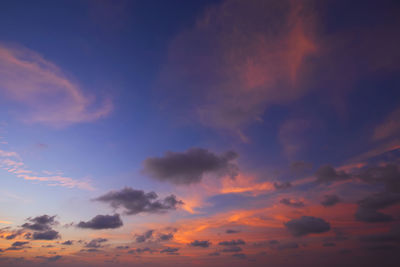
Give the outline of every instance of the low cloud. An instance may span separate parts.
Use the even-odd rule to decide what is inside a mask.
[[[137,243],[141,243],[145,242],[153,237],[154,230],[149,230],[143,233],[144,234],[138,235],[136,237],[136,241]]]
[[[98,215],[86,222],[82,221],[77,224],[77,227],[82,228],[86,228],[98,230],[101,229],[114,229],[123,226],[123,223],[121,219],[119,214],[115,214],[113,215]]]
[[[392,221],[393,219],[392,215],[384,214],[378,210],[400,203],[400,194],[387,192],[380,193],[374,194],[363,199],[358,202],[359,205],[355,215],[356,220],[371,223]]]
[[[321,203],[323,206],[328,207],[333,206],[340,202],[340,198],[336,195],[325,195],[324,198]]]
[[[330,224],[324,220],[323,219],[310,216],[303,216],[299,218],[291,220],[286,223],[284,223],[285,226],[288,230],[293,236],[302,236],[315,233],[321,233],[326,232],[330,230]]]
[[[236,239],[238,240],[225,241],[219,242],[219,245],[226,246],[231,246],[244,245],[246,244],[245,241],[244,241],[241,239]]]
[[[57,231],[53,230],[47,230],[49,231],[38,232],[34,232],[32,236],[32,239],[35,240],[54,240],[60,238],[62,238],[61,237]]]
[[[239,231],[241,230],[227,229],[225,232],[228,234],[233,234],[241,232]]]
[[[26,220],[30,222],[28,222],[23,224],[21,227],[27,229],[37,231],[41,231],[50,230],[52,226],[57,225],[58,223],[55,219],[56,216],[41,215],[43,216],[38,216],[33,218],[29,218]]]
[[[280,200],[280,203],[285,205],[288,206],[296,208],[301,208],[305,206],[303,202],[302,201],[298,201],[286,198],[284,198]]]
[[[161,250],[160,253],[164,253],[170,255],[179,255],[179,253],[177,253],[179,250],[179,248],[168,247],[166,248]]]
[[[219,155],[202,148],[191,148],[184,152],[166,152],[163,157],[159,157],[147,158],[144,162],[144,172],[156,180],[168,182],[175,184],[184,184],[186,185],[200,182],[205,174],[212,174],[220,177],[226,175],[233,177],[237,176],[238,169],[237,165],[231,161],[235,160],[239,155],[233,151],[228,151]]]
[[[335,170],[332,166],[328,165],[327,165],[320,167],[315,174],[317,183],[328,183],[345,180],[352,178],[351,175],[350,175],[343,171],[339,171]]]
[[[95,238],[97,239],[92,239],[90,242],[86,243],[85,247],[88,248],[101,248],[103,247],[103,243],[107,242],[108,240],[109,239],[101,238]]]
[[[201,240],[196,240],[192,242],[189,245],[193,247],[197,247],[208,248],[211,244],[208,240],[204,240],[200,241]]]
[[[50,262],[54,262],[59,260],[63,257],[61,255],[58,255],[49,257],[41,256],[36,256],[36,258],[46,260],[44,261]]]
[[[184,203],[176,199],[175,195],[168,196],[163,199],[158,199],[158,195],[154,192],[150,192],[146,193],[141,190],[137,190],[127,187],[119,191],[112,191],[93,200],[108,203],[114,208],[116,209],[121,207],[125,208],[125,214],[132,215],[140,213],[161,213],[165,212],[169,210],[174,210],[180,205]]]

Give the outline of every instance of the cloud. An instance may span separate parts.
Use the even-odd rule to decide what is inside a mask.
[[[28,248],[29,248],[31,247],[26,246],[30,243],[26,241],[16,241],[18,242],[14,242],[11,246],[12,247],[9,247],[5,250],[20,250]]]
[[[384,166],[370,167],[363,170],[357,175],[359,179],[367,183],[376,184],[380,183],[385,185],[387,192],[400,193],[400,171],[398,166],[394,164],[388,164]]]
[[[336,171],[333,167],[329,165],[325,165],[325,166],[320,167],[317,171],[315,175],[317,179],[316,178],[316,182],[321,183],[328,183],[345,180],[349,179],[352,177],[350,175],[343,171]]]
[[[227,247],[223,249],[222,248],[222,252],[230,253],[234,252],[238,252],[242,251],[242,248],[238,246],[229,246]]]
[[[274,186],[276,188],[274,189],[281,190],[287,189],[292,187],[292,184],[289,182],[277,183],[279,182],[274,182]]]
[[[138,235],[136,237],[136,242],[138,243],[142,243],[146,241],[151,238],[152,238],[154,231],[155,230],[149,230],[143,233],[144,234]]]
[[[333,206],[340,202],[340,198],[336,195],[325,195],[324,198],[321,203],[323,206],[328,207]]]
[[[102,244],[108,241],[108,239],[102,238],[95,238],[97,239],[93,239],[88,243],[86,243],[85,247],[90,248],[100,248],[104,246]]]
[[[221,129],[237,130],[260,119],[266,109],[275,104],[288,104],[304,95],[311,88],[301,85],[303,80],[303,72],[307,72],[309,65],[307,59],[319,50],[314,37],[314,20],[309,3],[294,1],[278,1],[225,1],[206,10],[192,29],[184,31],[175,38],[170,45],[168,61],[160,73],[159,84],[165,94],[161,94],[164,106],[171,107],[175,111],[188,113],[206,125]]]
[[[241,232],[239,231],[241,230],[228,229],[224,232],[228,234],[233,234]]]
[[[207,240],[194,240],[194,241],[189,244],[189,245],[193,247],[197,247],[208,248],[211,244],[212,243]]]
[[[68,240],[62,243],[60,244],[65,245],[73,245],[73,241],[72,240]]]
[[[241,239],[236,239],[238,240],[225,241],[219,242],[219,245],[226,246],[231,246],[244,245],[246,244],[245,241],[244,241]]]
[[[166,248],[161,250],[160,253],[165,253],[169,255],[178,255],[179,248],[168,247]]]
[[[43,216],[38,216],[33,218],[29,218],[26,220],[30,222],[26,223],[24,223],[21,227],[23,228],[32,230],[37,231],[41,231],[50,230],[53,225],[57,225],[58,223],[55,219],[56,216],[42,215]]]
[[[284,198],[280,200],[280,203],[285,205],[288,206],[296,208],[300,208],[305,206],[303,202],[302,201],[298,201],[286,198]]]
[[[367,197],[363,199],[358,202],[359,205],[355,215],[356,220],[366,222],[372,223],[379,222],[385,222],[392,221],[393,217],[378,211],[379,210],[400,203],[400,193],[381,192],[383,193],[378,193]]]
[[[151,177],[160,181],[166,181],[175,184],[186,184],[199,183],[205,174],[213,174],[220,177],[226,175],[233,177],[237,175],[238,168],[236,164],[232,163],[239,155],[233,151],[228,151],[220,155],[218,155],[205,149],[199,148],[191,148],[184,152],[166,152],[163,157],[159,157],[147,158],[144,162],[144,172],[151,176]]]
[[[168,196],[163,199],[157,199],[158,195],[154,192],[145,193],[145,192],[141,190],[137,190],[127,187],[119,191],[112,191],[93,200],[97,201],[104,202],[108,203],[114,208],[124,207],[127,215],[132,215],[144,212],[149,213],[160,213],[165,212],[169,210],[174,210],[180,205],[184,203],[178,199],[173,195]]]
[[[160,234],[158,238],[159,241],[168,241],[173,239],[174,235],[171,233],[167,233],[169,234]]]
[[[144,247],[146,248],[138,248],[128,251],[129,254],[141,254],[145,252],[147,252],[152,253],[157,251],[148,247]]]
[[[242,253],[236,253],[231,256],[241,259],[246,259],[247,258],[246,254]]]
[[[323,219],[310,216],[303,216],[300,218],[291,220],[283,224],[285,225],[285,226],[288,230],[293,236],[302,236],[314,233],[321,233],[326,232],[330,230],[330,224],[324,220]]]
[[[0,95],[9,101],[19,104],[19,109],[20,119],[30,123],[38,123],[56,126],[65,126],[76,123],[89,122],[105,117],[112,111],[112,104],[110,99],[106,99],[101,103],[96,103],[94,96],[85,94],[77,84],[70,79],[54,64],[45,59],[37,53],[22,47],[10,47],[0,44]]]
[[[360,241],[370,243],[395,243],[400,244],[400,228],[398,227],[393,227],[389,232],[371,235],[362,236],[360,237]]]
[[[295,242],[289,242],[287,243],[280,244],[276,247],[280,250],[291,249],[295,249],[299,248],[299,245]]]
[[[82,228],[97,229],[95,230],[102,229],[114,229],[123,226],[123,223],[121,219],[119,214],[115,214],[113,215],[98,215],[86,222],[82,221],[77,224],[77,227]]]
[[[36,256],[36,258],[41,259],[43,259],[49,262],[54,262],[59,260],[63,257],[61,255],[58,255],[49,257],[41,256]]]
[[[32,239],[35,240],[54,240],[60,238],[61,238],[58,231],[53,230],[46,230],[48,231],[38,232],[34,232],[32,236]]]

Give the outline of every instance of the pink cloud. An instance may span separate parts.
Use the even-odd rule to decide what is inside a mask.
[[[17,112],[21,120],[31,123],[39,123],[56,126],[66,126],[75,123],[95,121],[108,115],[112,110],[112,103],[109,98],[105,98],[101,103],[97,103],[94,96],[85,94],[79,86],[79,85],[70,79],[54,64],[35,52],[21,47],[8,47],[0,44],[0,94],[9,101],[19,105]]]

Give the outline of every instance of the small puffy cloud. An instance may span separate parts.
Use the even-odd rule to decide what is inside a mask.
[[[59,232],[58,232],[54,230],[47,230],[49,231],[38,232],[34,232],[32,236],[32,239],[35,240],[54,240],[60,238]]]
[[[197,247],[208,248],[211,244],[212,243],[207,240],[196,240],[192,242],[189,245],[193,247]]]
[[[96,229],[96,230],[101,229],[114,229],[123,226],[123,223],[121,219],[119,214],[115,214],[113,215],[98,215],[86,222],[82,221],[77,224],[77,227],[81,228]]]
[[[310,216],[303,216],[299,218],[291,220],[283,224],[285,225],[285,226],[288,230],[293,236],[302,236],[314,233],[321,233],[326,232],[330,230],[330,224],[324,220],[323,219]]]
[[[222,248],[222,252],[232,253],[233,252],[238,252],[242,251],[242,248],[238,246],[229,246],[227,247],[223,249]]]
[[[238,233],[241,231],[239,230],[232,229],[228,229],[224,232],[228,234],[233,234]]]
[[[281,190],[287,189],[292,187],[292,184],[289,182],[277,183],[279,182],[274,182],[274,186],[276,188],[274,189]]]
[[[400,194],[387,192],[381,192],[383,193],[378,193],[367,197],[363,199],[358,202],[359,205],[355,215],[356,220],[371,223],[392,221],[393,219],[392,215],[384,214],[378,210],[400,203]]]
[[[176,199],[175,195],[168,196],[163,199],[158,199],[158,195],[154,192],[150,192],[146,193],[141,190],[137,190],[127,187],[119,191],[112,191],[106,194],[95,199],[97,201],[108,203],[114,208],[118,208],[122,207],[126,209],[126,214],[132,215],[144,212],[149,213],[160,213],[165,212],[169,210],[174,210],[180,205],[184,203]]]
[[[321,183],[329,183],[337,181],[346,180],[351,178],[351,176],[345,172],[343,171],[339,171],[335,170],[332,166],[328,165],[323,165],[325,166],[320,167],[315,174],[316,178],[316,182]]]
[[[324,198],[321,203],[323,206],[328,207],[333,206],[340,202],[340,198],[336,195],[325,195]]]
[[[168,241],[173,239],[174,238],[174,234],[173,233],[169,233],[167,234],[160,234],[158,238],[159,241]]]
[[[57,255],[49,257],[41,256],[36,256],[36,258],[46,260],[44,261],[50,262],[54,262],[61,259],[63,257],[60,255]]]
[[[168,247],[166,248],[161,250],[160,253],[165,253],[169,255],[178,255],[179,248]]]
[[[154,230],[149,230],[143,233],[144,234],[138,235],[136,237],[136,242],[138,243],[142,243],[148,240],[153,237]]]
[[[63,245],[73,245],[73,241],[71,240],[67,240],[67,241],[60,243]]]
[[[93,239],[88,243],[86,243],[85,247],[90,248],[99,248],[103,247],[103,243],[107,242],[108,240],[109,239],[101,238],[95,238],[97,239]]]
[[[11,246],[6,249],[7,250],[12,250],[17,251],[15,250],[20,250],[28,248],[29,248],[31,247],[26,246],[30,243],[26,241],[16,241],[18,242],[14,242]]]
[[[286,198],[284,198],[280,200],[280,203],[285,205],[288,206],[296,208],[300,208],[305,206],[303,202],[302,201],[298,201]]]
[[[226,246],[231,246],[244,245],[246,244],[245,241],[244,241],[241,239],[236,239],[238,240],[225,241],[219,242],[219,245]]]
[[[163,157],[159,157],[147,158],[144,162],[144,172],[151,176],[151,177],[160,181],[164,181],[176,184],[188,184],[199,183],[205,174],[212,174],[218,176],[218,177],[226,175],[233,177],[237,175],[238,168],[236,164],[231,161],[235,160],[239,155],[233,151],[228,151],[219,155],[202,148],[191,148],[184,152],[166,152]]]
[[[50,230],[52,226],[58,224],[58,222],[54,220],[56,216],[55,216],[41,215],[43,216],[38,216],[33,218],[29,218],[26,220],[30,222],[28,222],[23,224],[21,227],[27,229],[38,231]]]

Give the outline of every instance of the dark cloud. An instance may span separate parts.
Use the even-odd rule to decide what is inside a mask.
[[[323,219],[310,216],[303,216],[300,218],[291,220],[284,224],[285,226],[288,230],[293,236],[301,236],[313,233],[321,233],[326,232],[330,230],[330,224],[324,220]]]
[[[9,231],[12,233],[4,236],[0,236],[8,240],[12,240],[19,236],[24,234],[25,233],[24,229],[18,229],[20,230]],[[0,232],[1,233],[2,233],[1,229]]]
[[[131,247],[127,246],[118,246],[115,248],[121,250],[125,249],[129,249]]]
[[[179,248],[176,248],[168,247],[166,248],[161,250],[160,253],[165,253],[169,255],[178,255]]]
[[[231,246],[244,245],[246,244],[245,241],[244,241],[240,239],[236,240],[226,241],[219,242],[219,245],[226,246]]]
[[[148,247],[144,247],[146,248],[138,248],[128,251],[129,254],[141,254],[145,252],[147,252],[152,253],[157,251]]]
[[[24,223],[21,227],[23,228],[32,230],[37,231],[45,231],[50,230],[52,226],[58,224],[58,222],[54,220],[56,216],[55,216],[41,215],[43,216],[38,216],[33,218],[29,218],[26,220],[30,222]]]
[[[138,243],[142,243],[146,241],[151,238],[152,238],[154,231],[155,230],[149,230],[144,233],[140,235],[137,235],[136,238],[136,242]]]
[[[103,247],[103,243],[107,242],[108,240],[109,239],[101,238],[95,238],[97,239],[93,239],[88,243],[86,243],[85,247],[90,248],[99,248]]]
[[[54,230],[47,230],[49,231],[38,232],[34,232],[32,236],[32,239],[35,240],[54,240],[60,238],[59,232],[58,232]]]
[[[173,239],[174,235],[171,233],[167,233],[169,234],[160,234],[158,240],[161,241],[168,241]]]
[[[378,193],[367,197],[363,199],[358,202],[359,206],[356,212],[355,216],[356,220],[366,222],[372,223],[379,222],[386,222],[394,220],[391,215],[385,214],[378,210],[400,203],[400,193],[382,192],[383,193]]]
[[[392,228],[389,232],[371,235],[368,235],[360,237],[360,241],[370,243],[393,243],[400,244],[400,227],[394,227],[396,228]]]
[[[192,242],[191,241],[190,246],[194,247],[198,247],[207,248],[212,244],[207,240],[199,241],[201,240],[196,240]]]
[[[142,212],[153,213],[160,213],[165,212],[169,210],[174,210],[180,205],[184,203],[179,200],[178,201],[174,195],[167,196],[162,200],[158,199],[158,195],[154,192],[145,193],[145,192],[141,190],[137,190],[127,187],[119,191],[112,191],[106,194],[95,199],[97,201],[105,202],[110,204],[114,208],[124,207],[126,210],[126,214],[130,215],[137,214]]]
[[[289,182],[277,183],[279,182],[274,182],[274,186],[276,188],[274,189],[281,190],[287,189],[292,187],[292,184]]]
[[[289,199],[288,198],[284,198],[280,200],[280,203],[285,205],[288,206],[298,208],[304,207],[305,206],[303,202]]]
[[[386,188],[386,191],[394,193],[400,193],[400,171],[398,166],[394,164],[389,164],[385,166],[371,167],[361,171],[358,176],[361,180],[367,183],[377,184],[380,183],[384,184]]]
[[[295,242],[290,242],[286,243],[280,244],[276,247],[280,250],[291,249],[296,249],[300,246]]]
[[[247,258],[246,254],[240,253],[236,253],[231,256],[241,259],[246,259]]]
[[[330,242],[323,243],[323,246],[326,247],[332,247],[336,246],[336,243],[331,242]]]
[[[60,244],[65,245],[72,245],[73,243],[73,241],[69,240],[66,241]]]
[[[98,215],[93,218],[89,221],[85,222],[82,221],[77,224],[77,227],[82,228],[97,229],[95,230],[102,229],[114,229],[123,226],[123,223],[121,219],[119,214],[115,214],[113,215]]]
[[[340,202],[340,198],[336,195],[325,195],[324,198],[321,203],[323,206],[328,207],[333,206]]]
[[[324,165],[318,169],[315,175],[317,179],[316,178],[316,182],[321,183],[328,183],[337,181],[346,180],[351,178],[351,175],[350,175],[343,171],[336,171],[332,166],[328,165]]]
[[[88,249],[81,249],[80,252],[85,252],[92,253],[103,252],[103,251],[96,248],[92,248]]]
[[[227,229],[226,232],[228,234],[233,234],[241,232],[239,231],[241,230]]]
[[[186,184],[199,183],[205,174],[210,173],[219,176],[229,175],[234,178],[237,174],[238,168],[236,164],[232,163],[239,155],[231,150],[220,155],[211,152],[205,149],[199,148],[191,148],[184,152],[166,152],[164,156],[162,157],[147,158],[143,164],[145,173],[158,180],[170,182],[174,184]]]
[[[225,248],[221,251],[223,252],[227,252],[229,253],[234,252],[238,252],[242,251],[242,248],[238,246],[229,246]]]
[[[26,246],[30,243],[26,241],[16,241],[18,242],[14,242],[11,246],[4,250],[9,250],[14,251],[30,248],[30,247]]]

